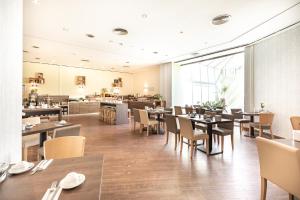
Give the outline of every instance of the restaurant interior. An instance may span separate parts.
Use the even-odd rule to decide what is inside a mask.
[[[0,0],[0,200],[55,200],[59,199],[114,200],[136,200],[140,199],[181,200],[300,200],[300,0],[214,0],[208,1],[186,0]]]

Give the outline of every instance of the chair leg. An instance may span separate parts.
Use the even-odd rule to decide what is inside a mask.
[[[232,132],[231,136],[231,140],[232,150],[234,150],[234,136]]]
[[[242,123],[240,123],[240,135],[242,135]]]
[[[134,133],[136,129],[136,122],[134,120]]]
[[[194,141],[192,140],[190,140],[191,149],[190,156],[191,160],[193,158],[194,148]]]
[[[209,144],[208,139],[205,140],[206,146],[206,153],[208,157],[209,154]]]
[[[181,140],[181,137],[179,132],[178,137],[178,142],[182,141]]]
[[[25,147],[21,148],[23,149],[23,160],[28,161],[28,148]]]
[[[261,200],[266,200],[267,185],[267,179],[266,179],[262,177],[261,178]]]
[[[183,141],[183,137],[181,137],[180,140],[180,153],[182,153]]]
[[[147,126],[147,136],[149,136],[149,132],[150,126]]]
[[[144,132],[143,131],[144,125],[142,124],[140,124],[140,133]]]
[[[272,131],[272,127],[270,127],[270,130],[271,138],[274,139],[274,136]]]
[[[223,153],[224,147],[224,136],[221,136],[221,150]]]
[[[169,134],[168,130],[166,133],[166,144],[168,144]]]
[[[289,194],[289,200],[294,200],[294,195],[293,194]]]
[[[177,134],[175,134],[175,151],[177,148]]]
[[[217,142],[219,146],[220,144],[220,136],[217,135]]]

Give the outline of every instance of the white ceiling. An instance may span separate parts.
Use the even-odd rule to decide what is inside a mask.
[[[189,57],[191,53],[197,51],[201,53],[229,47],[251,42],[300,20],[300,4],[293,7],[300,0],[174,0],[39,0],[37,4],[32,0],[24,0],[24,50],[29,52],[24,54],[24,61],[39,62],[104,69],[111,69],[125,71]],[[211,18],[224,13],[232,15],[229,23],[219,26],[211,25]],[[129,33],[127,36],[117,36],[111,30],[119,27],[127,29]],[[96,35],[93,39],[86,37],[87,32]],[[90,59],[89,63],[81,62],[81,59]],[[41,48],[36,49],[32,48],[33,44]],[[123,65],[130,65],[130,68],[124,68]],[[155,50],[159,54],[154,54]],[[147,17],[143,18],[144,13]]]

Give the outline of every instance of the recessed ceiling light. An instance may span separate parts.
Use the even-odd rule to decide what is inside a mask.
[[[154,51],[153,54],[158,54],[158,52],[156,51]]]
[[[194,52],[190,54],[193,56],[196,56],[200,54],[198,52]]]
[[[89,62],[89,60],[87,59],[81,59],[82,62]]]
[[[118,35],[127,35],[128,33],[129,32],[125,29],[121,28],[116,28],[112,30],[114,31],[113,32]]]
[[[34,58],[37,60],[40,60],[40,58],[38,57]]]
[[[123,43],[121,42],[118,44],[121,46],[123,46]]]
[[[28,51],[24,50],[23,49],[23,53],[30,53]]]
[[[144,13],[145,14],[143,14],[140,16],[145,19],[149,16],[148,15]]]
[[[126,64],[129,64],[131,62],[127,61]]]
[[[125,68],[130,68],[130,66],[126,65],[127,66],[122,66]]]
[[[212,24],[217,25],[221,25],[228,22],[230,20],[231,16],[232,15],[226,14],[221,14],[223,15],[219,15],[213,18],[212,20]]]
[[[182,34],[185,32],[181,31],[178,33]]]
[[[113,43],[113,40],[109,40],[109,43]]]
[[[86,34],[86,36],[90,38],[94,38],[95,36],[92,34],[88,34],[90,33]]]
[[[34,45],[31,47],[35,48],[39,48],[39,46]]]

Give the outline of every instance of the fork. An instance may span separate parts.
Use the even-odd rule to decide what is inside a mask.
[[[51,197],[51,195],[55,190],[57,186],[57,181],[53,181],[55,182],[52,182],[51,186],[48,193],[47,192],[46,200],[50,199],[48,198]]]
[[[42,162],[41,160],[39,164],[38,162],[38,166],[37,164],[36,168],[34,168],[30,174],[32,175],[36,173],[37,171],[41,170],[43,164],[44,164],[48,161],[46,160],[42,160]]]

